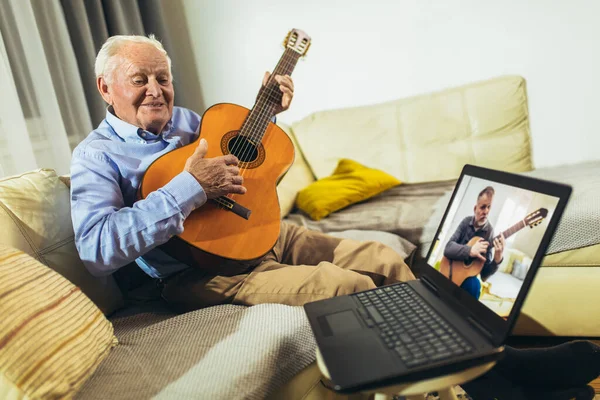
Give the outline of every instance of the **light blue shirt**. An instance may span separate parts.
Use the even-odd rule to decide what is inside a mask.
[[[201,117],[186,108],[174,107],[172,118],[160,134],[156,135],[121,120],[107,109],[106,118],[74,150],[71,165],[71,211],[77,249],[84,264],[93,276],[105,276],[134,261],[151,277],[161,278],[188,267],[155,247],[166,242],[173,236],[183,232],[183,222],[192,211],[206,202],[206,194],[196,179],[188,172],[181,172],[162,188],[149,194],[145,199],[136,202],[136,193],[146,170],[152,162],[165,153],[197,140]]]

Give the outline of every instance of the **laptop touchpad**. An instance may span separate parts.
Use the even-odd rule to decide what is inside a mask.
[[[319,318],[319,323],[325,336],[344,334],[357,330],[362,329],[362,326],[357,317],[352,310],[344,311],[326,315]]]

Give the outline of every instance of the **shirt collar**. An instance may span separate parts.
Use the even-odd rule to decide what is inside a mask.
[[[172,120],[169,120],[162,132],[158,136],[152,133],[122,120],[115,115],[112,106],[108,106],[106,113],[106,122],[113,128],[114,132],[126,142],[152,142],[161,139],[161,135],[164,138],[168,137],[173,131],[173,125]]]

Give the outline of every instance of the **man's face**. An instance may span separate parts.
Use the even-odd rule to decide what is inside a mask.
[[[122,47],[118,52],[116,66],[112,72],[112,80],[108,85],[102,77],[98,78],[98,87],[104,99],[113,106],[116,116],[122,120],[138,127],[156,134],[160,133],[172,116],[174,97],[174,91],[167,58],[160,51],[150,44],[140,43],[131,43]]]
[[[483,226],[487,220],[488,215],[491,209],[492,201],[492,197],[487,194],[483,194],[478,200],[476,205],[474,209],[475,217],[475,222],[477,226]]]

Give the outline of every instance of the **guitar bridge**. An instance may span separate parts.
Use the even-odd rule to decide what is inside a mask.
[[[225,196],[220,197],[215,199],[211,199],[212,202],[215,203],[222,208],[232,212],[237,215],[247,220],[248,220],[252,211],[244,207],[233,200]]]

